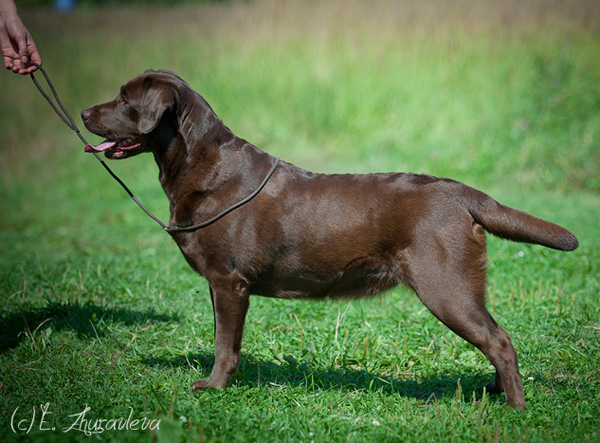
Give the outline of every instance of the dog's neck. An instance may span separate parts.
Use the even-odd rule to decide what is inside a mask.
[[[159,167],[161,184],[170,202],[170,225],[189,225],[203,221],[233,203],[243,198],[255,189],[269,169],[271,164],[269,160],[270,156],[246,141],[236,136],[215,115],[212,124],[206,127],[200,136],[194,131],[186,131],[182,124],[164,148],[154,151],[155,159]]]
[[[157,129],[158,141],[152,148],[159,170],[159,179],[170,201],[181,199],[180,193],[186,191],[186,187],[182,187],[180,181],[189,183],[189,180],[185,180],[186,175],[194,172],[199,163],[209,167],[214,161],[214,153],[212,147],[219,142],[218,138],[222,131],[223,125],[207,102],[198,94],[186,85],[180,87],[178,93],[179,101],[174,111],[165,113]]]

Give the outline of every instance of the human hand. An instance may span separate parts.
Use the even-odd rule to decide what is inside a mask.
[[[42,64],[41,59],[32,36],[22,22],[16,12],[16,7],[13,11],[0,9],[0,47],[4,60],[5,67],[12,70],[13,72],[25,75],[38,69],[33,63]]]

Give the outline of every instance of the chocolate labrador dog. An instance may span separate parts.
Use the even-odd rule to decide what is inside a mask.
[[[238,367],[244,324],[251,294],[284,299],[306,299],[372,296],[400,284],[409,285],[432,313],[449,328],[482,351],[496,369],[495,381],[486,386],[490,393],[504,392],[507,403],[520,410],[525,408],[523,389],[518,369],[517,356],[508,333],[499,326],[486,309],[484,296],[486,280],[486,231],[503,238],[568,251],[579,246],[576,237],[566,229],[501,204],[481,192],[453,180],[405,173],[327,175],[312,173],[275,158],[237,136],[220,121],[206,101],[175,73],[150,70],[126,83],[114,100],[82,111],[82,118],[89,131],[108,139],[97,146],[85,146],[87,152],[104,152],[109,159],[124,159],[147,151],[153,154],[160,170],[160,182],[170,202],[170,233],[191,267],[209,281],[215,321],[215,362],[209,379],[194,381],[192,389],[226,388]]]

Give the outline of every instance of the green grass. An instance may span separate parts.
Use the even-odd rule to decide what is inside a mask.
[[[489,238],[489,310],[511,335],[518,353],[528,409],[519,415],[502,404],[503,396],[486,396],[480,388],[494,376],[488,360],[438,322],[410,292],[400,288],[376,299],[347,302],[299,302],[252,298],[244,339],[241,366],[231,389],[191,394],[189,384],[209,373],[213,360],[213,319],[206,281],[191,272],[172,241],[143,215],[52,112],[28,79],[2,72],[0,88],[0,203],[0,441],[89,441],[80,431],[62,432],[88,404],[88,419],[160,419],[160,430],[106,431],[96,436],[109,441],[598,441],[600,430],[600,311],[598,302],[600,261],[600,5],[593,1],[508,3],[487,1],[435,2],[356,2],[249,2],[171,8],[82,8],[72,15],[59,16],[48,10],[21,11],[42,53],[44,63],[71,113],[115,96],[121,83],[148,68],[168,68],[179,73],[206,98],[230,128],[263,149],[306,168],[327,172],[413,171],[452,177],[490,193],[500,201],[567,226],[581,239],[578,251],[563,253]],[[158,184],[156,167],[149,156],[110,164],[150,208],[166,220],[169,206]],[[13,412],[17,423],[48,402],[51,412],[44,425],[55,431],[11,432]]]

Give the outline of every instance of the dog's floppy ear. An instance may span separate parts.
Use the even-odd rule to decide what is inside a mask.
[[[177,93],[175,85],[155,79],[147,78],[143,81],[144,93],[139,111],[140,115],[138,121],[138,130],[143,134],[147,134],[154,130],[167,110],[171,109],[177,104]]]

